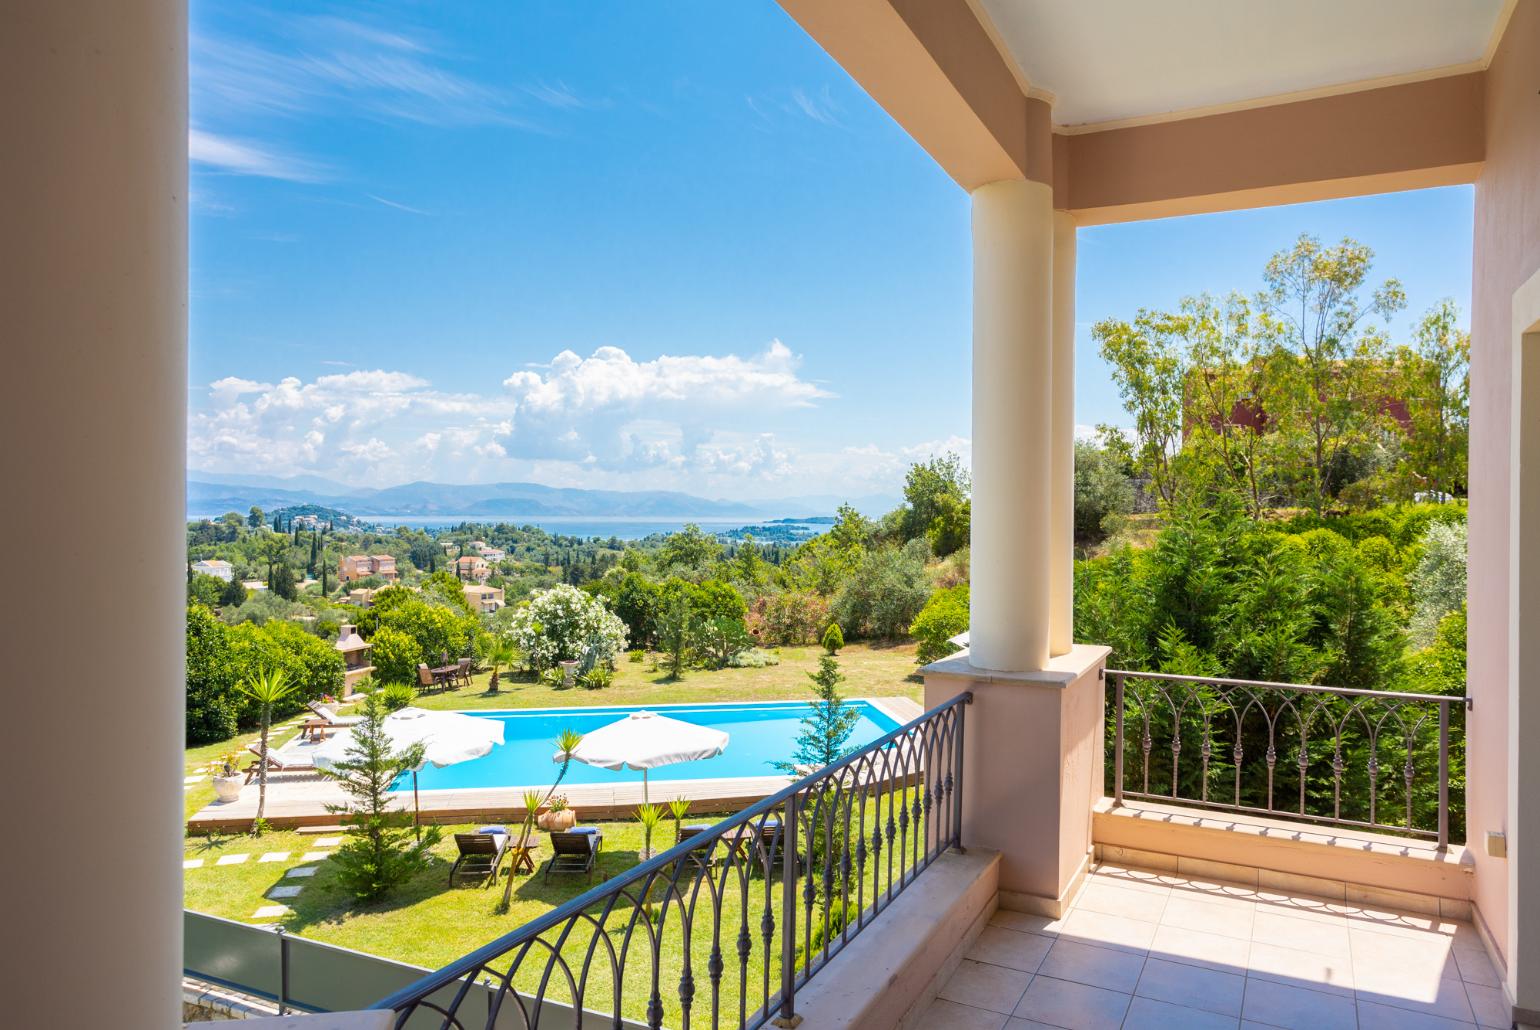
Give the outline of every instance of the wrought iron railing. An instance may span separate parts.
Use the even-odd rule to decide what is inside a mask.
[[[560,1025],[743,1028],[796,1025],[796,992],[862,931],[943,851],[960,846],[965,692],[854,752],[435,972],[373,1006],[398,1012],[396,1026],[524,1027]]]
[[[1441,850],[1450,842],[1451,720],[1468,705],[1463,697],[1108,670],[1114,751],[1112,777],[1113,800],[1147,799],[1436,839]],[[1133,770],[1127,770],[1129,734],[1133,736]]]

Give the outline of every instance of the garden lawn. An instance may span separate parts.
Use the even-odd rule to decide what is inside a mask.
[[[431,709],[533,708],[684,703],[806,700],[811,697],[809,675],[817,670],[823,650],[818,646],[780,647],[781,664],[762,668],[691,669],[675,680],[656,664],[660,656],[650,655],[642,662],[631,662],[626,654],[618,657],[614,681],[607,689],[556,688],[534,681],[527,675],[502,674],[499,693],[487,694],[490,673],[475,674],[470,688],[420,696],[413,705]],[[880,647],[849,645],[837,655],[845,679],[840,690],[846,698],[900,696],[923,702],[923,686],[917,674],[914,644]]]
[[[189,837],[184,856],[202,863],[184,872],[186,907],[243,922],[280,925],[293,934],[428,968],[440,967],[514,930],[589,889],[585,876],[559,875],[547,886],[539,873],[550,853],[543,834],[535,855],[536,873],[516,876],[510,910],[499,912],[504,882],[448,887],[447,874],[456,852],[452,834],[474,826],[446,826],[429,868],[377,904],[357,907],[338,881],[328,857],[302,860],[303,854],[334,850],[317,846],[323,835],[272,830],[260,838],[245,836]],[[744,878],[716,862],[712,878],[722,885],[720,939],[726,970],[722,982],[723,1022],[735,1022],[741,978],[736,945],[740,927],[747,927],[751,940],[745,1001],[750,1010],[764,1004],[766,979],[772,995],[779,985],[780,877],[755,872]],[[679,981],[687,950],[697,983],[696,1017],[709,1021],[709,982],[706,976],[713,942],[710,891],[703,887],[696,897],[696,926],[687,947],[676,903],[663,906],[666,880],[655,886],[653,912],[668,912],[659,925],[659,968],[665,1012],[677,1022]],[[604,836],[596,883],[638,865],[644,841],[639,822],[597,822]],[[635,927],[623,985],[625,1015],[643,1021],[652,984],[647,929]],[[588,1007],[608,1011],[610,972],[601,947],[590,973]],[[637,913],[624,901],[605,919],[606,935],[618,952]],[[580,921],[561,949],[566,959],[580,966],[594,934],[591,923]],[[878,881],[887,884],[889,848],[879,861],[869,862],[858,896],[870,906]],[[537,948],[515,976],[520,989],[532,992],[540,980],[545,953]],[[891,811],[874,801],[861,811],[862,837],[871,840]],[[654,849],[663,850],[675,840],[675,826],[668,820],[654,833]],[[767,902],[777,929],[767,949],[760,931]],[[265,895],[277,886],[300,886],[298,897],[270,901]],[[260,908],[284,904],[290,911],[276,919],[255,917]],[[559,975],[547,996],[556,1001],[570,1001]],[[898,839],[910,856],[923,846],[910,835]],[[285,875],[296,867],[315,867],[315,875],[302,878]],[[819,924],[830,910],[820,901],[811,918]],[[247,855],[240,864],[218,865],[220,857]],[[287,853],[281,861],[260,862],[267,853]],[[857,887],[853,880],[844,897],[857,902]],[[913,793],[901,790],[895,797],[912,805]],[[799,926],[807,926],[806,911],[798,913]]]

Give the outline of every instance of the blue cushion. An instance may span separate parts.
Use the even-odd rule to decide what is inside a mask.
[[[507,827],[500,825],[491,825],[478,828],[475,832],[479,834],[489,834],[493,833],[508,834]]]

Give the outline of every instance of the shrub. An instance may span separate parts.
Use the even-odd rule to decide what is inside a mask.
[[[951,588],[935,591],[909,628],[910,635],[917,641],[916,660],[919,664],[929,664],[958,650],[957,646],[950,642],[950,638],[969,629],[969,585],[962,584]]]
[[[1465,523],[1431,523],[1421,538],[1422,554],[1418,562],[1412,590],[1415,602],[1409,633],[1413,648],[1421,649],[1434,644],[1441,623],[1447,615],[1460,609],[1465,604],[1467,581],[1467,529]]]
[[[411,637],[417,644],[420,656],[416,661],[428,661],[434,665],[445,653],[451,657],[468,656],[479,659],[481,628],[478,617],[460,608],[443,603],[432,603],[409,592],[392,590],[384,593],[394,595],[383,611],[378,612],[378,627],[394,629]],[[402,681],[410,681],[415,676],[407,676]]]
[[[719,669],[728,666],[734,657],[752,647],[754,643],[748,634],[743,619],[726,616],[716,616],[703,621],[699,628],[700,648],[711,667]]]
[[[631,663],[640,663],[644,661],[645,657],[645,650],[640,648],[630,650],[628,658]]]
[[[580,677],[580,684],[587,689],[593,690],[607,688],[613,683],[614,673],[608,666],[599,665],[594,667]]]
[[[407,683],[388,683],[370,698],[377,698],[386,712],[395,712],[410,706],[417,696],[417,690]]]
[[[376,631],[371,639],[372,648],[371,659],[377,677],[384,683],[410,684],[416,682],[418,665],[424,661],[424,652],[416,640],[406,632],[390,627],[382,627]]]
[[[728,666],[734,668],[758,668],[771,667],[780,664],[780,657],[773,652],[756,648],[752,648],[741,652],[728,661]]]
[[[888,548],[867,553],[853,575],[845,582],[835,600],[832,613],[846,635],[852,638],[868,637],[890,639],[902,637],[929,597],[931,589],[925,566],[929,548],[923,539],[916,539],[900,548]]]
[[[756,602],[751,624],[762,642],[769,644],[800,645],[817,641],[820,629],[828,624],[830,607],[827,599],[809,591],[788,591],[783,593],[762,598]]]
[[[343,682],[343,665],[340,653],[323,641],[291,623],[274,622],[261,627],[253,623],[243,623],[228,629],[231,665],[237,682],[250,678],[257,673],[282,671],[290,682],[296,685],[296,691],[274,709],[274,715],[281,718],[301,710],[303,701],[315,699],[325,694],[340,694]],[[239,725],[251,726],[257,723],[261,711],[250,701],[234,694]]]
[[[831,622],[822,636],[821,644],[828,655],[836,655],[845,645],[844,637],[838,622]]]
[[[194,604],[187,609],[186,630],[186,740],[189,745],[208,743],[226,739],[236,734],[238,706],[233,697],[236,676],[231,660],[227,627],[206,607]]]
[[[625,647],[627,636],[626,625],[595,598],[569,585],[559,585],[536,595],[516,612],[511,621],[509,634],[536,671],[545,670],[563,660],[583,660],[590,666],[609,663]]]

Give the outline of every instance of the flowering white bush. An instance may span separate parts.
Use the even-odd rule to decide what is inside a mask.
[[[608,664],[626,647],[627,631],[625,624],[598,600],[572,586],[560,585],[536,594],[513,614],[507,635],[525,655],[532,669],[541,671],[565,660],[581,661],[584,672],[598,664]]]

